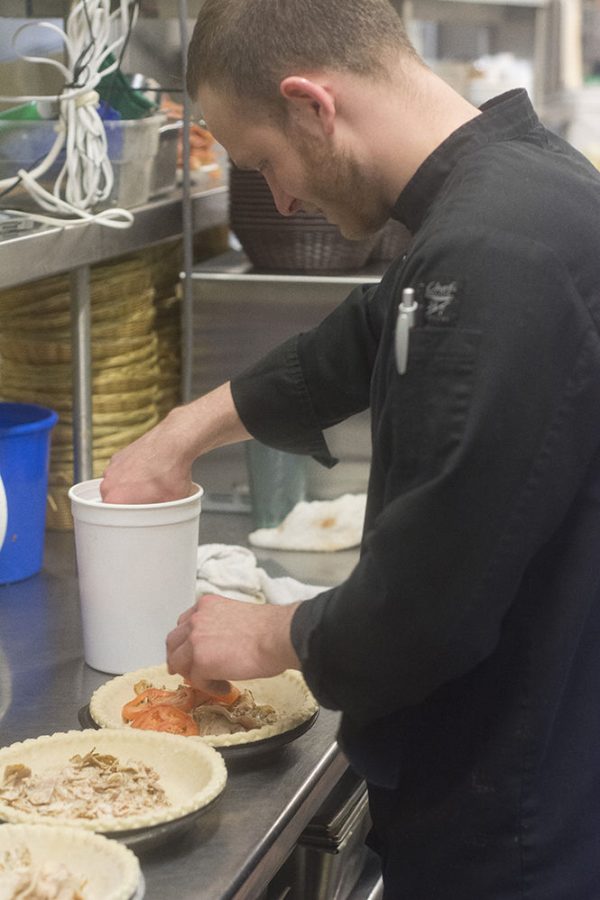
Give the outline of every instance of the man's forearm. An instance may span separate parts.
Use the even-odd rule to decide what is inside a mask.
[[[246,440],[251,437],[241,421],[232,398],[230,383],[226,382],[217,388],[184,406],[177,407],[168,414],[165,421],[178,433],[190,464],[197,458],[207,452],[221,446]]]

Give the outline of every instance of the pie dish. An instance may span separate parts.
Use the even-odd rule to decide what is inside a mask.
[[[116,757],[123,770],[127,769],[130,760],[148,767],[158,776],[158,786],[166,795],[164,804],[153,802],[154,787],[149,789],[147,805],[140,798],[141,787],[135,786],[131,794],[139,808],[114,814],[99,800],[98,813],[84,818],[60,813],[60,801],[52,815],[43,813],[41,805],[36,812],[28,808],[18,808],[0,790],[0,819],[12,823],[43,824],[54,826],[67,825],[120,837],[136,837],[140,832],[180,821],[187,821],[208,807],[224,791],[227,775],[221,755],[203,742],[187,740],[180,736],[154,732],[139,732],[129,729],[89,729],[54,734],[24,741],[0,749],[0,785],[6,782],[7,768],[25,766],[31,770],[33,778],[65,771],[74,757],[84,757],[93,750],[97,754]],[[121,786],[114,794],[120,800],[126,792]]]
[[[0,895],[3,895],[3,877],[10,879],[11,866],[9,860],[19,859],[25,851],[29,859],[31,875],[43,873],[49,878],[59,876],[62,871],[76,883],[84,885],[81,893],[85,900],[131,900],[142,895],[138,892],[143,881],[138,860],[132,851],[120,843],[82,829],[43,825],[5,824],[0,826]]]
[[[247,731],[225,734],[187,737],[183,739],[195,743],[203,743],[218,749],[240,747],[256,744],[291,733],[313,721],[318,711],[318,706],[300,673],[295,670],[289,670],[271,678],[254,679],[233,682],[239,690],[249,689],[258,704],[272,705],[277,714],[277,721]],[[169,675],[165,665],[142,669],[119,676],[107,682],[95,691],[90,700],[89,710],[92,720],[102,728],[126,729],[129,733],[133,731],[122,719],[121,712],[123,707],[134,695],[134,685],[140,681],[148,681],[154,686],[174,690],[184,682],[180,675]]]

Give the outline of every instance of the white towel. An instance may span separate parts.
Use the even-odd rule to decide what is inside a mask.
[[[218,544],[199,545],[198,552],[196,595],[212,593],[238,600],[256,603],[267,603],[283,605],[311,598],[328,588],[306,584],[288,576],[271,578],[258,564],[255,556],[252,551],[242,546]]]
[[[346,494],[333,500],[304,502],[298,503],[277,527],[259,529],[249,534],[248,539],[253,546],[271,549],[328,552],[353,548],[360,544],[363,528],[366,504],[366,494]]]

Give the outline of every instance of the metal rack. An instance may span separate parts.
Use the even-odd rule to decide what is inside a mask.
[[[226,187],[221,187],[191,196],[185,202],[181,191],[134,210],[135,220],[131,228],[120,232],[94,224],[62,228],[45,228],[0,241],[0,289],[61,273],[68,273],[71,281],[71,304],[73,371],[74,481],[92,478],[92,429],[90,271],[92,265],[183,235],[183,210],[187,203],[190,237],[199,230],[227,223],[228,191]]]
[[[376,262],[356,270],[315,274],[256,270],[243,252],[232,250],[194,266],[191,273],[193,300],[193,318],[191,334],[195,349],[192,353],[193,370],[190,375],[194,395],[200,395],[235,375],[289,336],[309,329],[322,320],[358,285],[379,283],[386,267],[384,263]],[[307,488],[314,498],[364,491],[367,482],[370,453],[369,421],[367,412],[353,417],[327,430],[326,440],[332,452],[341,461],[331,473],[312,461],[307,462]],[[203,507],[224,512],[251,511],[243,491],[248,482],[246,449],[245,445],[232,445],[201,459],[203,483],[212,485],[212,492],[205,496]]]
[[[45,227],[0,240],[0,289],[93,265],[180,236],[182,232],[182,192],[178,190],[171,195],[151,202],[134,210],[135,218],[133,225],[125,230],[106,229],[94,224],[71,227]],[[227,223],[227,187],[217,187],[208,191],[192,194],[190,199],[192,232]]]
[[[506,17],[518,15],[521,22],[527,22],[533,67],[533,85],[535,103],[542,103],[548,94],[556,91],[561,79],[561,63],[557,39],[560,18],[556,0],[392,0],[405,22],[417,19],[465,25],[474,24],[489,24],[500,25]]]
[[[74,481],[92,478],[92,417],[90,271],[92,265],[178,237],[183,237],[184,255],[182,322],[182,372],[189,372],[191,304],[188,274],[191,270],[193,234],[200,230],[228,223],[228,191],[225,186],[198,193],[192,191],[188,161],[184,153],[183,187],[170,196],[156,200],[134,210],[134,224],[127,230],[106,229],[94,223],[82,226],[38,228],[0,241],[0,289],[62,273],[69,273],[71,288],[71,320],[72,326]],[[49,15],[49,4],[27,3],[11,0],[9,6],[1,11],[3,15]],[[177,0],[177,8],[172,4],[171,14],[179,17],[183,62],[187,49],[187,31],[188,9],[187,0]],[[184,140],[189,133],[190,103],[184,91]],[[52,7],[53,15],[65,14],[70,4],[64,0],[57,0]],[[190,394],[184,375],[183,396]]]
[[[191,398],[191,382],[193,285],[192,272],[192,236],[198,229],[227,224],[228,219],[227,188],[219,188],[200,194],[192,194],[189,167],[184,155],[183,189],[175,195],[136,209],[134,225],[126,231],[114,231],[94,225],[72,228],[45,228],[0,242],[0,289],[54,274],[69,272],[71,280],[74,394],[73,409],[75,481],[91,477],[91,373],[89,271],[91,265],[179,236],[183,238],[182,305],[182,394],[185,401]],[[552,0],[393,0],[406,19],[419,15],[433,16],[467,15],[479,8],[493,12],[509,7],[530,8],[536,20],[536,79],[543,67],[546,56],[546,18],[553,4]],[[186,60],[189,16],[196,14],[200,5],[199,0],[165,0],[159,4],[152,4],[152,15],[179,19],[182,67]],[[55,15],[68,9],[69,0],[51,0],[50,4],[33,0],[8,0],[2,15]],[[190,100],[184,91],[184,137],[188,135],[191,115]]]

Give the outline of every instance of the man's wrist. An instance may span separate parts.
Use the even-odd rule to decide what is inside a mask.
[[[258,644],[259,655],[263,660],[269,660],[269,668],[273,668],[273,674],[288,669],[300,669],[301,665],[291,640],[291,622],[299,603],[284,606],[269,606],[263,607],[265,615],[262,632]]]

